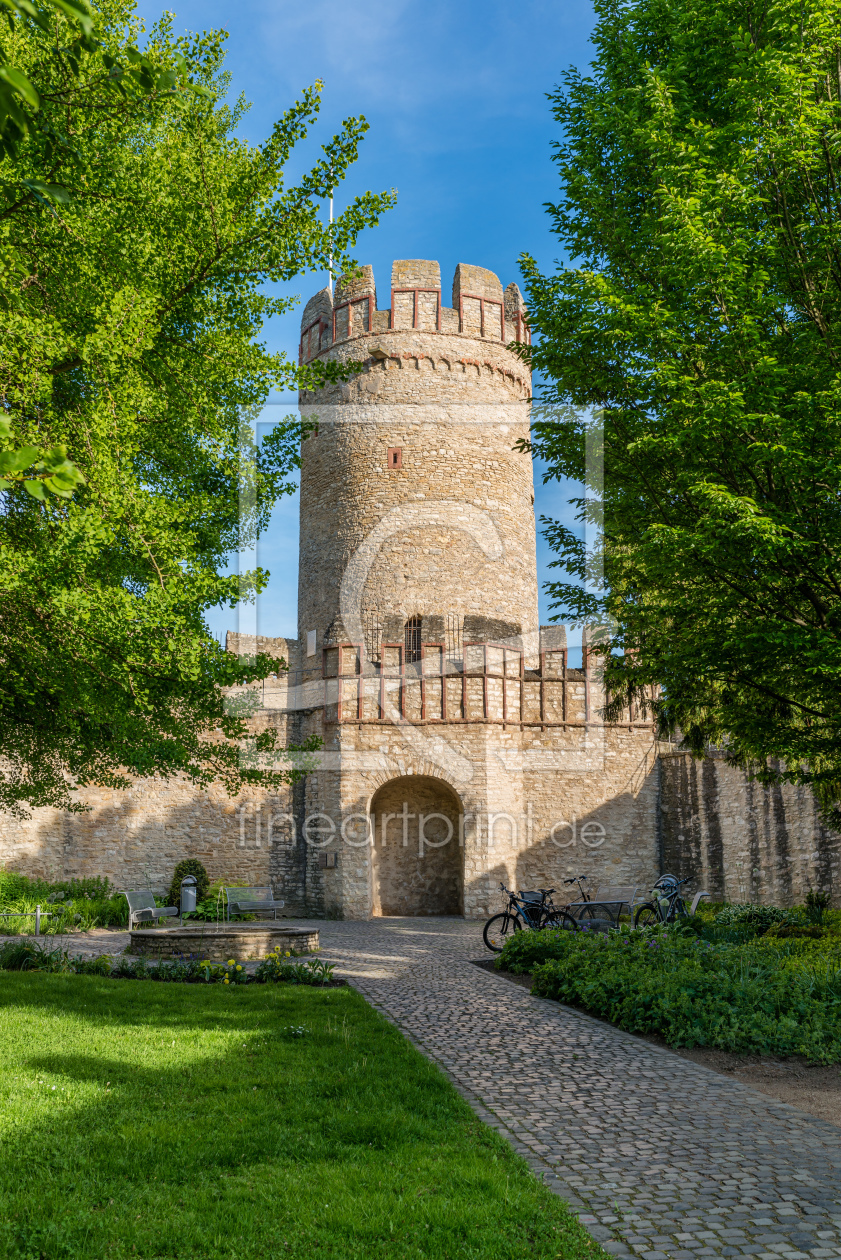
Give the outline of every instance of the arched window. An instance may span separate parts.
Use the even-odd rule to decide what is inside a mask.
[[[404,630],[405,658],[406,664],[421,660],[421,618],[416,616],[410,618],[406,621]]]

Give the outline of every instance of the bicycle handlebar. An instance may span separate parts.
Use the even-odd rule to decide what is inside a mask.
[[[586,881],[589,877],[585,875],[581,875],[581,876],[564,879],[563,884],[568,885],[573,884],[582,881]]]

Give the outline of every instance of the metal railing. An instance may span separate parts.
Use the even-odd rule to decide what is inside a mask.
[[[0,917],[12,917],[16,918],[35,917],[35,936],[40,935],[41,918],[60,917],[60,912],[52,911],[42,911],[41,906],[37,904],[35,910],[30,912],[0,912]]]

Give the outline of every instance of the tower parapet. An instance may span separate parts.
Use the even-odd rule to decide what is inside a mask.
[[[452,306],[443,306],[440,268],[438,262],[426,260],[398,260],[393,263],[389,306],[379,311],[373,267],[366,265],[337,283],[334,299],[326,287],[307,302],[301,320],[300,362],[308,362],[339,344],[370,334],[413,330],[459,336],[505,345],[513,342],[530,343],[523,298],[516,283],[509,284],[504,292],[497,276],[485,268],[461,263],[456,266],[452,287]]]
[[[321,667],[321,649],[342,642],[365,643],[372,661],[386,642],[403,641],[407,658],[425,643],[444,642],[457,655],[477,625],[499,628],[481,638],[503,638],[536,663],[539,651],[532,465],[530,457],[515,448],[529,434],[530,373],[509,343],[527,337],[522,298],[515,284],[504,290],[497,276],[485,268],[459,263],[452,284],[452,306],[443,306],[440,266],[429,260],[397,260],[392,267],[387,310],[378,310],[374,270],[366,265],[337,284],[334,298],[326,288],[308,301],[302,318],[301,359],[362,362],[363,370],[344,384],[332,383],[301,396],[301,412],[318,423],[302,445],[299,602],[299,641],[318,646],[310,659],[313,670]]]

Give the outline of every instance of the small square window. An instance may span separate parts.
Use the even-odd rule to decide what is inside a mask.
[[[402,468],[402,447],[393,447],[388,449],[387,458],[387,465],[389,469],[398,469]]]

